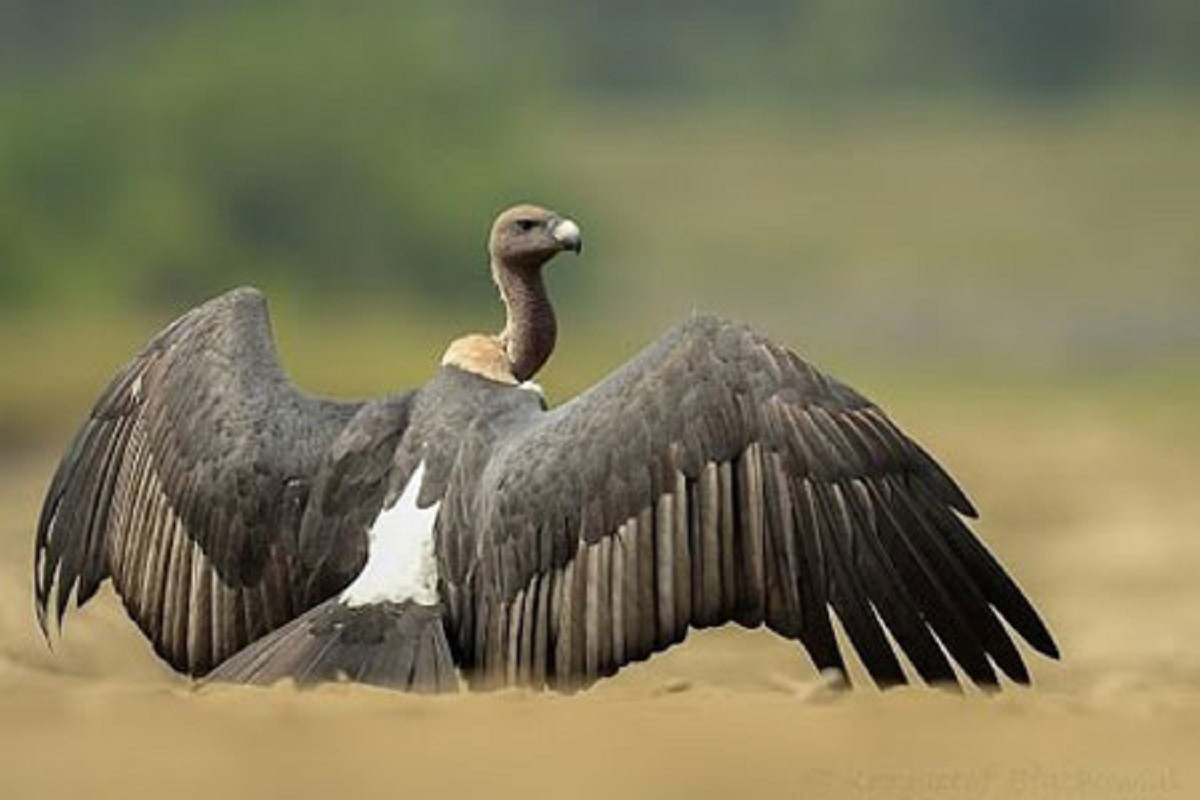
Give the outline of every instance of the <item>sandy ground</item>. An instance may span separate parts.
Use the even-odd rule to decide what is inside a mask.
[[[1063,664],[1034,660],[1035,689],[961,698],[921,687],[881,694],[867,687],[846,698],[823,692],[802,652],[766,634],[729,629],[690,637],[687,643],[574,698],[516,692],[423,699],[342,685],[304,693],[292,689],[196,688],[163,670],[110,595],[74,616],[52,654],[40,640],[33,620],[29,571],[33,522],[55,453],[9,454],[0,460],[0,710],[0,798],[440,796],[540,797],[1190,798],[1200,796],[1200,603],[1197,471],[1200,430],[1117,411],[1023,405],[927,411],[904,421],[933,447],[968,485],[985,514],[982,533],[1044,611],[1066,654]]]

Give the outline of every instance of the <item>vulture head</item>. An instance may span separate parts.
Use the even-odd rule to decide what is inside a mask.
[[[514,384],[529,380],[548,360],[554,348],[557,328],[555,316],[542,279],[541,267],[561,251],[569,250],[578,254],[582,248],[580,229],[575,222],[538,205],[520,204],[503,211],[492,224],[488,245],[492,275],[506,308],[506,325],[500,333],[492,336],[480,334],[463,337],[453,342],[443,356],[442,363],[481,375],[491,380]]]
[[[537,269],[561,251],[568,250],[577,253],[581,252],[582,244],[579,226],[575,222],[545,208],[530,204],[522,204],[507,209],[498,216],[492,226],[489,241],[489,254],[494,265],[514,269]]]

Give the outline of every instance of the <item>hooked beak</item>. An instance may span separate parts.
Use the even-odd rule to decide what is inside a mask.
[[[551,228],[551,235],[558,242],[562,249],[571,251],[577,254],[582,252],[582,241],[580,228],[572,219],[558,219]]]

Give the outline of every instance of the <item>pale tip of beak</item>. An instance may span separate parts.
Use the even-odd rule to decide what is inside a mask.
[[[567,219],[563,219],[556,223],[552,231],[553,238],[560,243],[564,249],[573,251],[578,254],[582,249],[582,245],[581,232],[579,227],[573,220]]]

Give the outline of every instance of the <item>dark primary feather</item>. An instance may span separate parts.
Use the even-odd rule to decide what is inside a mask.
[[[582,685],[682,639],[689,628],[735,622],[767,626],[804,644],[818,667],[845,669],[830,616],[835,614],[874,681],[885,687],[907,681],[889,636],[925,680],[956,683],[953,661],[974,683],[996,685],[996,667],[1015,681],[1028,682],[1028,672],[1000,619],[1005,621],[1038,651],[1055,657],[1058,649],[1027,599],[962,521],[976,511],[952,478],[873,403],[745,327],[699,316],[676,329],[586,393],[547,414],[529,405],[485,415],[494,429],[483,454],[452,448],[441,454],[443,473],[478,471],[477,484],[444,480],[431,491],[453,503],[455,495],[469,495],[468,510],[439,518],[438,542],[456,650],[475,684],[530,682],[564,688]],[[500,394],[520,391],[495,389],[486,402],[498,404]]]
[[[724,624],[762,625],[803,643],[817,667],[844,669],[834,616],[873,679],[884,687],[908,680],[892,641],[925,681],[956,683],[956,667],[977,684],[996,685],[997,669],[1018,682],[1028,682],[1028,672],[1002,620],[1040,652],[1055,656],[1056,646],[1034,608],[963,521],[976,511],[948,474],[873,403],[747,328],[702,316],[683,324],[583,395],[552,412],[531,392],[445,366],[422,391],[364,404],[333,403],[299,394],[279,368],[260,295],[239,289],[174,322],[113,380],[73,442],[52,481],[37,533],[36,593],[40,620],[61,619],[73,593],[81,605],[109,575],[133,616],[165,659],[181,670],[201,675],[250,642],[217,676],[237,680],[352,678],[405,687],[454,688],[452,657],[473,686],[515,684],[574,689],[682,640],[690,628]],[[339,592],[361,569],[366,555],[366,531],[424,461],[426,470],[417,504],[441,503],[435,531],[443,608],[424,616],[369,608],[346,617],[334,603],[304,611]]]
[[[289,620],[322,597],[304,592],[309,583],[327,592],[348,582],[357,570],[314,574],[297,559],[297,535],[310,487],[324,452],[361,406],[303,395],[290,383],[278,362],[262,295],[246,287],[221,296],[179,318],[122,369],[97,402],[59,466],[48,492],[37,529],[35,574],[37,610],[44,630],[52,618],[60,624],[73,592],[81,606],[109,576],[130,613],[164,658],[178,669],[199,675],[245,644]],[[324,554],[322,563],[339,563]]]

